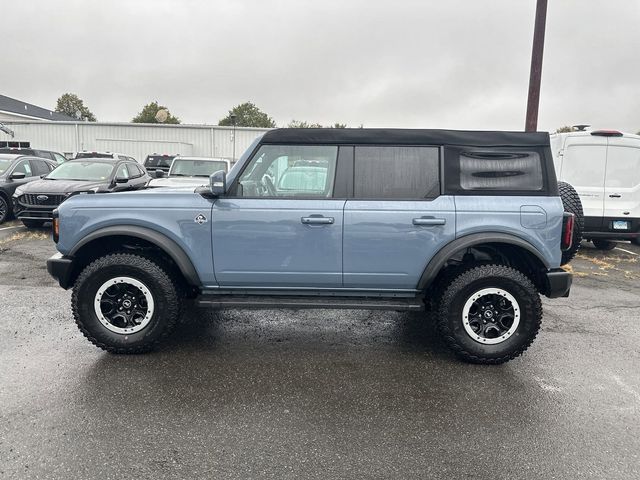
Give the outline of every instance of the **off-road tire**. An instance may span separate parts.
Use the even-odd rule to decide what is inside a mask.
[[[157,348],[173,329],[179,317],[182,303],[181,289],[173,276],[158,263],[148,258],[128,253],[115,253],[97,259],[84,268],[75,282],[72,295],[72,308],[76,323],[82,333],[95,345],[111,353],[126,354],[143,353]],[[115,333],[106,328],[99,320],[94,309],[94,301],[100,286],[110,279],[124,276],[130,277],[146,285],[155,303],[154,311],[149,322],[142,330],[129,334]]]
[[[12,213],[12,208],[11,204],[7,199],[7,198],[0,194],[0,224],[1,224],[10,218]]]
[[[481,364],[500,364],[519,356],[531,345],[540,328],[542,316],[542,306],[539,294],[530,279],[518,270],[502,265],[483,265],[464,270],[443,287],[441,295],[437,300],[436,319],[437,328],[448,346],[458,357],[467,362]],[[474,294],[485,288],[499,288],[511,294],[517,301],[520,312],[520,323],[510,337],[500,343],[490,345],[479,343],[468,334],[463,325],[463,306]]]
[[[569,263],[575,256],[579,250],[582,239],[584,224],[584,214],[580,198],[573,186],[565,182],[558,182],[559,193],[563,204],[564,211],[575,214],[574,230],[573,233],[572,244],[570,248],[562,253],[562,257],[561,262],[563,265]]]
[[[26,228],[42,228],[45,222],[44,220],[36,220],[22,219],[21,221]]]
[[[614,241],[607,240],[603,239],[592,239],[592,242],[596,249],[605,251],[609,251],[614,249],[617,245],[618,244]]]

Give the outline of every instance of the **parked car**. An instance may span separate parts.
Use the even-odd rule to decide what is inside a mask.
[[[164,154],[160,155],[155,153],[147,156],[144,162],[145,167],[152,178],[157,178],[160,171],[164,172],[166,175],[169,172],[172,161],[179,155],[172,155]]]
[[[89,341],[112,353],[137,353],[155,348],[176,325],[185,297],[195,297],[198,305],[216,308],[341,308],[421,311],[429,308],[447,345],[466,362],[500,364],[523,353],[537,335],[542,317],[541,293],[551,298],[569,295],[572,276],[560,266],[571,243],[574,215],[563,212],[547,133],[483,132],[383,129],[274,129],[259,137],[228,173],[220,170],[210,177],[210,184],[194,189],[155,189],[107,196],[77,195],[58,207],[52,228],[59,253],[47,261],[48,270],[63,288],[73,288],[72,303],[75,321]],[[313,168],[301,160],[319,161]]]
[[[0,224],[10,218],[13,214],[12,196],[18,187],[39,179],[53,170],[57,166],[53,161],[29,156],[9,154],[0,154]]]
[[[584,228],[583,237],[593,242],[596,248],[608,250],[616,246],[615,240],[629,240],[640,246],[640,136],[612,130],[597,130],[593,131],[581,131],[551,135],[551,144],[555,166],[559,179],[571,183],[577,191],[584,208]]]
[[[174,158],[166,178],[164,171],[159,170],[155,179],[152,179],[149,184],[150,187],[191,186],[196,187],[202,185],[208,184],[210,175],[217,171],[221,170],[225,172],[229,172],[229,161],[225,159],[204,157],[181,157]]]
[[[0,150],[0,154],[14,154],[28,156],[33,156],[43,158],[54,161],[57,164],[62,164],[68,160],[65,155],[61,153],[47,150],[27,148],[2,147]]]
[[[133,157],[118,153],[110,152],[84,151],[79,152],[75,152],[74,159],[94,159],[98,158],[107,159],[116,159],[135,162],[136,161]]]
[[[145,187],[150,179],[143,166],[134,161],[102,158],[89,158],[78,160],[71,160],[59,166],[43,178],[17,188],[13,196],[14,212],[26,227],[41,227],[45,221],[50,221],[53,217],[53,210],[70,197],[76,194],[87,194],[113,192],[140,189]]]

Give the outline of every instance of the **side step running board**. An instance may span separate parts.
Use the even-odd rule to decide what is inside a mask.
[[[248,295],[244,296],[234,295],[202,295],[196,299],[196,305],[216,309],[233,308],[292,309],[312,308],[329,309],[360,309],[383,310],[420,311],[425,309],[422,298],[395,298],[391,299],[385,298],[333,297],[303,296],[268,296]]]

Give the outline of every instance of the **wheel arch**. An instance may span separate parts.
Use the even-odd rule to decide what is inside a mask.
[[[542,268],[549,269],[550,265],[541,252],[527,241],[521,238],[511,234],[496,232],[484,232],[464,236],[456,239],[446,245],[439,250],[428,263],[423,272],[418,284],[418,289],[423,290],[429,287],[446,266],[448,261],[461,252],[473,247],[480,247],[486,245],[505,244],[526,251],[529,255]]]
[[[188,285],[196,287],[201,285],[201,281],[191,260],[179,244],[165,235],[149,228],[137,226],[109,226],[94,231],[86,236],[69,251],[68,256],[75,258],[79,258],[86,257],[92,249],[91,246],[104,245],[105,240],[112,239],[118,239],[120,244],[126,238],[141,240],[153,246],[164,253],[175,265],[184,278]],[[117,243],[110,246],[117,249]],[[75,275],[80,274],[76,267]]]

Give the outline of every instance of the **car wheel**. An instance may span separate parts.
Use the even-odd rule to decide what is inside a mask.
[[[631,243],[636,245],[639,246],[640,246],[640,237],[636,237],[636,238],[631,239]]]
[[[600,250],[607,251],[613,250],[617,245],[617,243],[613,241],[598,239],[593,239],[592,242],[595,247],[596,248]]]
[[[1,195],[0,196],[0,223],[2,223],[9,219],[12,211],[10,203],[8,202],[6,198]]]
[[[174,327],[179,317],[182,298],[181,291],[176,281],[162,266],[150,259],[136,255],[120,253],[102,257],[94,261],[83,270],[77,279],[73,288],[72,301],[73,314],[76,322],[83,334],[95,345],[111,353],[140,353],[155,349]]]
[[[522,354],[530,345],[538,333],[542,317],[542,307],[539,295],[534,285],[523,273],[510,267],[499,265],[483,265],[463,271],[456,276],[443,288],[441,296],[437,301],[436,318],[438,329],[447,344],[456,355],[467,362],[483,364],[501,364]]]
[[[563,204],[564,211],[575,214],[574,228],[571,248],[566,251],[562,252],[561,264],[568,264],[575,256],[579,250],[582,239],[582,235],[584,227],[584,217],[583,210],[580,198],[573,186],[565,182],[558,182],[559,193]]]
[[[41,220],[35,220],[23,219],[21,220],[24,226],[28,228],[40,228],[44,225],[45,221]]]

